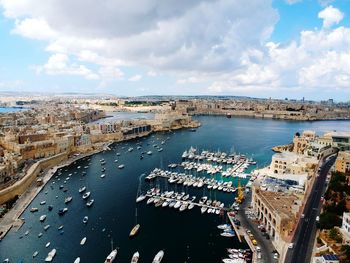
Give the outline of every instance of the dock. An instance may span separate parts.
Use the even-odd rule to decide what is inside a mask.
[[[209,189],[227,192],[229,193],[233,193],[237,191],[237,188],[227,185],[223,185],[223,183],[216,180],[212,178],[211,179],[203,177],[195,176],[186,174],[182,175],[183,174],[178,174],[174,175],[174,173],[169,171],[164,171],[159,169],[155,172],[150,172],[152,173],[144,178],[150,180],[151,180],[157,177],[160,177],[168,179],[168,180],[175,177],[176,179],[177,180],[172,183],[178,183],[178,181],[182,179],[183,181],[180,183],[183,184],[187,181],[198,181],[202,182],[202,186],[198,188],[205,186]],[[186,186],[199,187],[192,184],[188,185]],[[217,187],[221,185],[221,188]],[[214,186],[215,188],[212,187]]]
[[[233,220],[233,217],[229,215],[229,212],[227,215],[230,221],[230,222],[234,229],[237,235],[239,241],[242,243],[242,238],[243,236],[245,240],[253,254],[252,261],[253,262],[257,262],[257,252],[256,247],[252,242],[250,238],[246,232],[243,227],[237,227]]]

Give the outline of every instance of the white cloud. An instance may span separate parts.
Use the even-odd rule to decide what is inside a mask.
[[[141,75],[135,75],[131,77],[127,80],[133,82],[139,81],[143,78],[142,77]]]
[[[46,64],[41,66],[35,66],[35,68],[38,74],[42,72],[44,72],[50,75],[63,75],[61,74],[69,75],[73,75],[82,76],[90,80],[95,80],[99,79],[99,76],[83,65],[74,64],[69,64],[69,57],[65,54],[55,54],[51,56]]]
[[[340,10],[330,5],[318,13],[318,17],[322,19],[323,19],[323,27],[325,28],[329,28],[335,24],[339,24],[339,22],[343,19],[344,15]]]
[[[147,76],[151,77],[155,77],[158,76],[158,73],[152,70],[151,70],[147,72]]]
[[[259,48],[264,41],[268,39],[278,18],[277,11],[271,7],[271,0],[235,0],[193,0],[183,1],[171,0],[167,1],[151,0],[142,1],[106,0],[104,4],[98,4],[93,0],[78,0],[71,2],[52,0],[43,1],[39,6],[36,0],[1,0],[5,15],[18,20],[14,32],[29,38],[42,39],[46,38],[48,43],[46,51],[56,53],[64,53],[78,58],[81,62],[104,63],[112,63],[120,65],[137,65],[152,68],[157,71],[188,72],[201,72],[224,71],[236,68],[239,64],[238,57],[248,48]],[[41,22],[26,30],[22,30],[19,26],[27,19]],[[45,31],[56,33],[42,36],[35,32],[45,24]]]
[[[57,33],[49,26],[45,20],[38,18],[26,18],[22,20],[16,20],[15,27],[13,31],[12,29],[12,33],[18,34],[29,38],[41,40],[46,40],[53,39],[57,37]]]

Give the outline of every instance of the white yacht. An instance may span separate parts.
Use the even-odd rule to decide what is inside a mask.
[[[84,216],[83,221],[83,222],[85,225],[88,221],[88,216]]]
[[[136,201],[137,203],[142,201],[147,197],[145,195],[141,195],[137,197]]]
[[[84,245],[86,242],[87,238],[85,237],[80,241],[80,245]]]
[[[35,251],[32,256],[34,258],[40,253],[37,251]]]
[[[46,219],[46,215],[41,215],[43,216],[40,216],[39,220],[42,222],[44,222]]]
[[[80,257],[77,257],[74,262],[75,263],[80,263]]]
[[[148,155],[152,155],[152,151],[148,151],[147,153]]]
[[[139,252],[135,252],[132,257],[131,262],[132,263],[137,263],[139,259],[139,255],[140,257]]]
[[[164,255],[164,251],[162,250],[160,250],[156,255],[153,260],[152,263],[159,263],[161,262]]]
[[[56,254],[56,249],[52,249],[48,254],[49,255],[45,258],[45,262],[51,262],[55,256]]]
[[[80,188],[79,189],[79,193],[81,193],[85,191],[86,189],[86,187],[84,186]]]
[[[117,249],[112,250],[111,252],[107,257],[104,263],[110,263],[114,262],[115,258],[116,260],[117,253]]]
[[[101,174],[101,176],[99,177],[104,178],[105,176],[105,174]]]
[[[120,169],[122,169],[126,166],[122,164],[117,167]]]
[[[90,196],[91,192],[88,192],[84,193],[84,194],[82,198],[85,199],[86,199]]]
[[[49,241],[45,246],[46,248],[50,246],[51,243]]]

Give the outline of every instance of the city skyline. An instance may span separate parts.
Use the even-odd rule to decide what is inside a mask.
[[[303,99],[345,101],[349,94],[350,78],[349,20],[350,8],[346,0],[328,1],[312,1],[300,0],[273,1],[253,0],[248,4],[243,1],[187,1],[183,3],[148,1],[141,4],[133,1],[106,1],[98,6],[93,5],[94,1],[78,1],[68,4],[58,1],[47,1],[38,5],[37,1],[1,0],[0,5],[0,34],[1,38],[0,63],[0,91],[29,92],[68,92],[113,94],[119,96],[166,95],[223,95]]]

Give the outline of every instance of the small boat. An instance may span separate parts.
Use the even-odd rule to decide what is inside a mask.
[[[90,207],[93,205],[94,201],[94,199],[90,199],[86,204],[89,208]]]
[[[222,225],[218,225],[217,228],[223,230],[230,228],[232,227],[228,224],[220,224]]]
[[[120,169],[122,169],[126,166],[122,164],[117,167]]]
[[[86,189],[86,187],[84,186],[80,188],[79,189],[79,193],[81,193],[85,191]]]
[[[153,260],[152,263],[160,263],[164,255],[164,251],[162,250],[160,250],[156,255]]]
[[[137,203],[142,201],[147,197],[144,195],[139,195],[141,196],[137,197],[136,201]]]
[[[37,251],[35,251],[32,256],[34,258],[40,253]]]
[[[45,246],[47,249],[49,247],[51,243],[49,241]]]
[[[227,231],[226,233],[226,231],[220,234],[221,236],[226,237],[234,237],[235,236],[235,232],[231,230],[232,231]]]
[[[105,263],[110,263],[114,262],[115,258],[116,260],[117,253],[117,249],[115,249],[110,252],[110,253],[107,257],[105,261]]]
[[[101,174],[101,176],[99,177],[104,178],[105,176],[105,174]]]
[[[44,234],[40,232],[38,235],[39,238]]]
[[[66,197],[64,202],[67,204],[68,203],[72,201],[73,197],[71,196],[67,197]]]
[[[2,262],[5,263],[9,263],[10,262],[8,258],[7,258]]]
[[[45,205],[46,203],[46,201],[42,201],[41,200],[40,205]]]
[[[147,153],[148,155],[152,155],[152,151],[148,151]]]
[[[47,231],[50,227],[49,223],[48,225],[46,225],[44,226],[44,230]]]
[[[202,206],[201,211],[202,214],[206,212],[208,208],[204,206]]]
[[[55,256],[56,254],[56,249],[52,249],[48,254],[49,255],[45,258],[45,262],[51,262]]]
[[[153,203],[154,199],[155,198],[151,197],[147,200],[147,204],[149,204]]]
[[[62,230],[64,226],[62,225],[58,227],[58,230]]]
[[[134,236],[138,233],[140,226],[140,224],[136,224],[132,229],[129,235],[129,237],[133,237]]]
[[[59,209],[58,214],[61,216],[65,214],[68,210],[68,208],[64,208],[62,209],[63,208]]]
[[[46,215],[41,215],[43,216],[40,216],[39,220],[41,221],[39,222],[44,222],[46,219]]]
[[[29,233],[29,230],[27,230],[24,234],[26,237]]]
[[[80,245],[84,245],[86,242],[87,238],[85,237],[80,241]]]
[[[80,257],[77,257],[74,262],[75,263],[80,263]]]
[[[84,194],[82,198],[85,199],[86,199],[90,196],[91,192],[88,192],[84,193]]]
[[[30,210],[30,212],[32,212],[33,213],[38,211],[38,208],[34,207],[33,206]]]
[[[139,255],[140,257],[139,252],[135,252],[132,257],[131,262],[132,263],[137,263],[139,259]]]
[[[83,222],[85,225],[88,221],[88,216],[84,216],[83,221]]]

